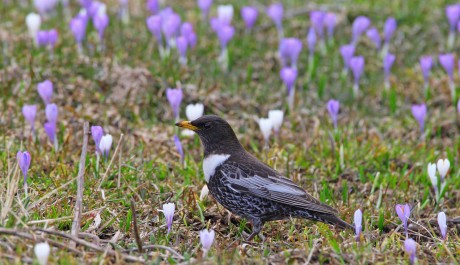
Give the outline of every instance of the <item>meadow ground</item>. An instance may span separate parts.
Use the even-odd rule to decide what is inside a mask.
[[[35,47],[27,33],[24,16],[34,10],[32,5],[20,5],[21,1],[3,1],[0,8],[0,38],[3,44],[0,70],[0,264],[35,263],[33,248],[36,242],[47,240],[51,246],[50,263],[63,264],[145,262],[151,264],[217,263],[223,264],[402,264],[410,262],[403,245],[406,235],[395,210],[395,204],[410,204],[411,210],[407,236],[417,241],[417,263],[422,264],[457,264],[460,257],[459,228],[460,218],[459,119],[456,104],[451,97],[448,78],[439,63],[435,63],[430,80],[429,94],[424,92],[419,60],[420,56],[460,51],[460,36],[451,50],[445,49],[449,26],[445,14],[446,1],[435,0],[349,1],[285,1],[284,35],[305,40],[310,23],[309,11],[318,9],[336,12],[338,20],[333,41],[323,53],[318,48],[314,55],[314,68],[308,71],[308,52],[305,44],[298,62],[295,105],[289,110],[286,104],[286,91],[279,75],[278,37],[276,29],[264,11],[267,4],[260,1],[234,1],[235,14],[233,20],[236,32],[229,44],[229,69],[225,73],[217,62],[220,46],[208,23],[203,23],[195,1],[166,1],[183,19],[194,25],[198,37],[197,46],[188,52],[188,66],[181,66],[174,49],[169,58],[161,59],[154,39],[144,23],[148,15],[144,2],[132,0],[130,4],[130,22],[125,26],[117,17],[118,0],[107,3],[110,22],[105,34],[105,51],[97,50],[98,38],[93,26],[89,24],[82,56],[77,53],[75,41],[68,28],[69,20],[62,7],[41,23],[44,29],[57,28],[59,35],[52,59],[46,49]],[[190,103],[204,103],[206,114],[216,114],[228,120],[245,148],[259,158],[305,188],[310,194],[339,210],[341,218],[352,224],[354,212],[359,208],[363,213],[363,232],[360,242],[356,241],[353,231],[338,231],[325,224],[296,219],[266,223],[263,229],[264,241],[260,236],[249,242],[243,240],[252,227],[244,219],[231,215],[210,196],[200,201],[200,192],[205,184],[202,168],[202,148],[198,137],[179,136],[186,156],[182,165],[172,137],[180,134],[166,97],[166,89],[181,87],[184,94],[180,117],[185,120],[185,106]],[[350,42],[352,21],[359,15],[368,16],[380,32],[388,16],[394,16],[399,24],[388,50],[397,56],[391,71],[390,88],[385,91],[381,56],[365,35],[361,37],[354,53],[365,57],[365,70],[360,83],[361,95],[352,97],[352,76],[342,76],[343,63],[338,48]],[[77,198],[77,177],[83,143],[83,124],[99,125],[114,137],[109,159],[102,159],[97,166],[94,143],[90,135],[85,159],[83,204],[79,240],[75,245],[75,237],[69,237]],[[57,127],[58,151],[54,150],[44,131],[45,106],[37,92],[37,83],[50,79],[54,85],[53,101],[59,108]],[[257,121],[258,117],[266,117],[270,109],[285,109],[285,118],[278,137],[272,137],[266,149]],[[437,204],[426,166],[446,157],[451,165],[446,178],[446,190]],[[253,30],[246,33],[238,10],[247,3],[259,7],[259,17]],[[28,177],[28,197],[23,188],[23,178],[16,160],[16,152],[28,150],[32,159]],[[214,243],[206,258],[202,254],[198,232],[206,228],[214,229],[217,234]],[[20,113],[24,104],[37,104],[36,138],[31,135],[30,126]],[[427,104],[426,124],[422,136],[411,111],[412,104]],[[333,126],[326,108],[327,101],[333,98],[341,102],[337,131]],[[168,201],[176,204],[173,226],[169,234],[161,210]],[[448,236],[444,242],[441,238],[436,216],[443,210],[448,218]],[[71,1],[69,12],[74,17],[80,8],[77,1]],[[135,237],[136,227],[145,252],[139,253]],[[210,14],[215,15],[217,5],[225,2],[216,0]],[[454,72],[454,82],[460,84],[458,76]]]

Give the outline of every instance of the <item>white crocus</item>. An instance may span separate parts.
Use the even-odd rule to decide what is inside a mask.
[[[233,17],[234,10],[233,6],[229,4],[230,5],[219,5],[217,9],[218,17],[219,21],[227,25],[230,25],[231,22]]]
[[[106,135],[102,137],[99,146],[99,148],[104,156],[107,157],[108,157],[109,152],[112,144],[113,139],[111,135],[110,134],[106,134]]]
[[[48,259],[50,252],[50,247],[48,243],[44,242],[42,243],[37,243],[34,248],[34,252],[38,261],[39,264],[42,265],[46,265],[48,261]]]
[[[278,134],[279,131],[283,121],[284,116],[284,112],[280,110],[270,110],[268,113],[268,118],[272,121],[274,132],[275,130],[275,134]]]
[[[208,189],[207,185],[204,185],[201,191],[200,196],[200,201],[204,201],[202,200],[207,197],[209,193],[209,189]]]
[[[200,103],[196,103],[198,104],[190,104],[186,106],[186,113],[187,119],[191,121],[195,120],[199,118],[203,115],[204,111],[204,105]]]
[[[437,163],[437,168],[439,173],[441,177],[441,180],[443,180],[447,174],[448,171],[450,166],[450,161],[447,159],[439,159]]]
[[[166,223],[168,228],[168,233],[170,232],[173,221],[174,214],[175,208],[175,204],[173,203],[165,203],[167,204],[163,204],[163,213],[166,219]]]
[[[26,20],[25,20],[28,30],[30,36],[36,44],[36,36],[37,32],[40,30],[41,22],[41,16],[35,13],[30,13],[26,16]]]
[[[433,186],[433,187],[437,187],[438,183],[438,179],[436,175],[436,164],[432,163],[429,163],[428,166],[428,174],[430,179]]]
[[[440,212],[438,215],[438,224],[440,228],[440,230],[443,240],[445,240],[447,235],[447,218],[444,212]]]
[[[271,131],[273,127],[273,121],[268,118],[260,118],[258,122],[259,124],[260,129],[262,132],[265,142],[268,143],[270,135],[271,135]]]
[[[213,243],[215,236],[215,231],[213,230],[207,231],[209,230],[205,229],[201,231],[200,232],[200,242],[204,251],[203,256],[207,255],[206,254],[210,249]]]

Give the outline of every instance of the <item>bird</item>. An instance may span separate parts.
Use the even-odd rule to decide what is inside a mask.
[[[209,191],[216,201],[232,213],[242,217],[252,223],[252,231],[247,240],[251,240],[260,233],[265,222],[293,218],[302,218],[334,225],[342,229],[354,229],[352,226],[338,217],[338,211],[326,204],[322,203],[307,192],[301,187],[252,155],[245,150],[228,122],[216,115],[205,115],[192,121],[183,121],[176,123],[176,126],[192,130],[198,135],[204,147],[203,172]]]

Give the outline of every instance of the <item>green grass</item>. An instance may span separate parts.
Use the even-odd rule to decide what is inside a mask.
[[[90,137],[87,157],[81,231],[98,237],[103,248],[119,230],[120,236],[111,247],[119,251],[136,248],[130,206],[131,198],[135,201],[138,226],[143,245],[163,245],[174,249],[182,258],[156,247],[143,254],[131,250],[128,254],[144,258],[150,264],[178,263],[185,262],[231,264],[261,263],[292,264],[308,262],[318,264],[358,264],[409,263],[403,245],[405,237],[394,208],[396,203],[409,203],[412,207],[409,236],[418,242],[417,256],[420,264],[457,264],[460,254],[458,225],[450,221],[447,241],[440,240],[436,217],[442,209],[450,219],[460,216],[459,119],[451,99],[446,75],[440,66],[433,67],[430,98],[425,99],[418,60],[421,55],[444,53],[448,27],[443,9],[450,1],[373,1],[320,1],[311,7],[326,8],[340,14],[334,43],[325,54],[315,53],[315,68],[311,78],[307,77],[307,51],[303,51],[299,60],[299,74],[295,109],[287,111],[279,139],[271,138],[270,149],[264,150],[262,136],[254,118],[268,115],[268,110],[278,108],[286,110],[285,91],[280,80],[276,30],[264,14],[260,14],[256,29],[245,36],[238,9],[249,1],[238,1],[235,5],[234,24],[238,32],[229,44],[230,64],[229,73],[222,72],[216,62],[219,47],[216,36],[202,23],[194,1],[171,1],[171,5],[184,21],[191,21],[198,34],[198,46],[188,54],[188,68],[180,67],[175,52],[166,60],[160,60],[155,42],[145,27],[146,12],[142,3],[133,0],[130,26],[123,26],[117,19],[115,5],[109,6],[110,24],[106,32],[107,50],[103,53],[96,51],[97,36],[93,28],[89,27],[84,57],[79,57],[62,10],[41,25],[45,29],[56,27],[60,34],[53,61],[46,50],[34,48],[26,32],[24,17],[33,8],[10,4],[0,6],[3,56],[0,62],[0,202],[8,197],[7,188],[15,185],[12,204],[4,218],[0,217],[0,227],[33,233],[36,239],[0,234],[0,263],[32,262],[34,242],[46,238],[69,245],[63,237],[38,233],[35,228],[47,228],[70,232],[77,190],[76,178],[82,145],[82,123],[87,120],[93,125],[99,125],[114,136],[113,151],[123,133],[121,163],[117,155],[112,166],[102,160],[97,172],[94,142]],[[206,114],[218,114],[230,122],[243,145],[260,159],[298,183],[315,197],[338,209],[342,218],[351,223],[354,211],[359,208],[363,211],[364,238],[357,244],[351,231],[335,231],[329,225],[296,219],[266,223],[263,230],[265,241],[258,237],[252,242],[244,242],[244,233],[250,232],[251,225],[237,216],[230,216],[211,196],[199,202],[200,191],[205,183],[201,167],[202,147],[197,137],[180,138],[186,154],[185,165],[180,165],[172,136],[178,133],[165,94],[165,88],[181,85],[185,94],[181,116],[185,118],[185,104],[203,102]],[[380,32],[386,18],[392,14],[399,22],[390,50],[397,58],[392,70],[391,91],[384,92],[381,58],[365,36],[359,42],[356,53],[365,57],[365,72],[361,82],[361,98],[351,97],[352,79],[340,75],[343,66],[338,47],[351,40],[351,23],[358,15],[368,15]],[[44,105],[36,90],[36,84],[47,78],[53,81],[55,89],[53,100],[59,107],[59,141],[61,148],[56,154],[43,131]],[[58,264],[105,263],[123,263],[119,259],[77,244],[78,255],[64,247],[53,247],[50,262]],[[426,168],[428,163],[447,157],[451,162],[447,190],[442,201],[437,205]],[[309,20],[308,12],[284,20],[285,35],[298,37],[305,41]],[[28,150],[33,158],[29,173],[29,198],[24,198],[22,175],[15,167],[17,150]],[[410,112],[410,105],[427,102],[428,111],[425,137],[420,139],[418,127]],[[37,104],[37,138],[33,140],[21,113],[23,104]],[[216,241],[207,257],[203,259],[198,234],[204,227],[216,230]],[[342,102],[338,131],[334,131],[325,106],[332,97]],[[168,235],[164,216],[158,210],[168,201],[176,204],[173,228]],[[304,1],[292,0],[284,2],[288,11],[305,9]],[[98,227],[91,227],[97,213],[102,220]],[[458,35],[453,53],[459,51],[460,40]],[[71,13],[76,14],[77,6],[72,2]],[[123,88],[131,91],[124,96]],[[82,237],[94,243],[94,238]]]

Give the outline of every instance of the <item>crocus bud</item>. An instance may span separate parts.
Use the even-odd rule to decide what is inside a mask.
[[[448,75],[450,80],[453,80],[453,72],[455,63],[454,54],[440,54],[439,57],[439,61],[441,65],[444,69]]]
[[[54,10],[58,2],[57,0],[34,0],[34,5],[37,10],[40,14],[45,14],[50,12]]]
[[[219,5],[217,9],[218,18],[223,25],[230,25],[233,17],[234,9],[232,5]]]
[[[48,31],[43,31],[41,30],[37,32],[36,37],[36,42],[39,47],[43,47],[47,46],[49,42],[48,37]]]
[[[375,27],[373,27],[368,30],[367,30],[366,34],[369,39],[373,42],[377,49],[380,49],[381,45],[381,40],[380,35],[378,31]]]
[[[174,141],[176,148],[176,149],[178,152],[180,156],[180,163],[183,164],[185,155],[184,154],[183,148],[179,138],[177,135],[174,135]]]
[[[203,18],[205,21],[208,16],[209,12],[209,11],[212,5],[213,1],[211,0],[197,0],[198,7],[199,7],[202,13]]]
[[[359,38],[367,29],[370,26],[371,22],[369,18],[364,16],[360,16],[356,18],[355,19],[352,25],[352,43],[355,44],[358,42]]]
[[[29,153],[30,152],[25,151],[23,152],[19,151],[17,154],[17,159],[19,167],[21,170],[23,175],[24,181],[25,182],[26,182],[28,174],[28,172],[31,162],[31,157]]]
[[[281,40],[279,47],[279,51],[283,66],[287,66],[288,63],[290,63],[290,67],[293,68],[297,68],[297,61],[300,53],[302,49],[302,42],[300,39],[294,38],[285,38]]]
[[[310,20],[315,31],[318,35],[319,39],[323,39],[324,35],[324,21],[326,17],[326,13],[322,11],[316,11],[311,11],[310,14]]]
[[[355,211],[354,216],[354,224],[355,228],[356,240],[358,241],[360,240],[360,236],[362,231],[362,213],[360,209],[359,209]]]
[[[199,118],[203,115],[204,111],[204,105],[200,103],[195,103],[197,104],[190,104],[186,106],[186,115],[188,120],[192,121]]]
[[[58,110],[57,105],[53,103],[54,104],[47,104],[45,112],[48,122],[55,123],[56,125],[57,121],[58,115]]]
[[[282,3],[273,3],[275,4],[271,4],[267,9],[267,14],[274,23],[278,26],[278,25],[281,26],[283,17],[284,9]]]
[[[234,31],[235,31],[233,27],[229,25],[225,25],[220,28],[217,33],[222,49],[226,49],[228,42],[232,39],[234,35]]]
[[[407,238],[404,243],[405,250],[406,252],[409,256],[409,260],[411,265],[412,265],[415,263],[416,255],[416,247],[417,247],[416,243],[413,239],[409,238]]]
[[[307,39],[307,41],[309,52],[310,57],[313,56],[316,43],[316,35],[315,30],[314,28],[310,28],[308,32]]]
[[[281,110],[270,110],[268,113],[268,119],[271,120],[275,134],[278,135],[279,131],[283,121],[284,116],[284,112]]]
[[[48,31],[48,43],[50,47],[50,48],[54,48],[56,43],[58,39],[58,31],[56,29],[52,29]]]
[[[210,250],[211,247],[213,243],[215,237],[215,233],[214,230],[207,231],[209,230],[205,229],[201,231],[200,232],[200,242],[205,253]]]
[[[93,24],[96,29],[98,32],[98,36],[100,41],[104,40],[103,39],[104,34],[105,30],[109,23],[109,18],[107,14],[102,12],[97,12],[97,13],[93,18]]]
[[[353,74],[354,80],[354,93],[357,94],[359,93],[359,81],[364,70],[364,57],[360,56],[354,56],[356,57],[352,57],[349,62],[349,66]]]
[[[158,15],[152,15],[146,19],[147,28],[151,33],[156,38],[158,43],[161,44],[162,42],[162,26],[161,21],[162,23],[161,17]]]
[[[51,143],[55,143],[56,127],[56,123],[52,122],[47,122],[44,124],[44,128],[45,132],[50,140]]]
[[[166,90],[166,96],[169,103],[172,109],[174,114],[174,118],[177,120],[179,117],[180,105],[182,101],[183,95],[181,88],[174,89],[168,88]]]
[[[36,116],[37,109],[36,105],[24,105],[22,109],[22,113],[26,121],[28,121],[31,127],[31,131],[35,131],[35,127],[34,124]]]
[[[206,184],[205,184],[202,189],[200,193],[200,201],[204,201],[202,200],[207,197],[209,193],[209,190]]]
[[[256,21],[258,16],[258,12],[256,8],[251,6],[246,6],[241,8],[241,15],[245,23],[246,29],[252,29]]]
[[[384,40],[386,45],[389,45],[391,39],[397,27],[397,23],[395,18],[391,17],[390,17],[385,21],[384,30],[383,28],[384,36]]]
[[[391,68],[395,61],[395,55],[391,54],[392,53],[387,53],[384,58],[383,61],[384,77],[386,85],[387,86],[389,86],[389,79]]]
[[[180,56],[179,61],[181,65],[186,65],[187,61],[187,53],[188,43],[186,37],[182,36],[181,36],[176,39],[176,46]]]
[[[193,48],[192,43],[194,41],[193,39],[194,37],[191,35],[195,35],[195,37],[196,39],[196,34],[194,33],[194,29],[192,24],[189,22],[185,22],[181,25],[180,30],[180,35],[185,37],[187,40],[189,47]]]
[[[422,56],[420,59],[420,66],[424,80],[425,83],[428,84],[430,72],[432,67],[432,57],[430,56]]]
[[[170,13],[172,14],[166,16],[162,18],[162,31],[165,37],[168,44],[168,46],[173,46],[174,41],[179,32],[181,24],[181,18],[178,14],[174,13]]]
[[[85,37],[86,31],[86,22],[83,20],[79,18],[73,18],[70,22],[70,30],[71,30],[78,45],[80,46]]]
[[[442,237],[443,240],[446,240],[447,234],[447,220],[446,216],[444,212],[439,212],[438,217],[438,224],[440,228],[440,230]]]
[[[435,191],[437,191],[438,181],[438,179],[436,175],[436,164],[432,163],[428,163],[428,175],[432,184],[435,189]]]
[[[284,67],[280,72],[280,76],[285,85],[287,89],[287,94],[290,95],[295,83],[297,76],[297,70],[293,68],[288,67]]]
[[[42,243],[37,243],[34,247],[34,252],[38,262],[41,265],[46,265],[48,261],[48,259],[50,252],[50,247],[48,243],[44,242]]]
[[[36,39],[36,36],[38,31],[39,31],[41,24],[41,16],[35,13],[29,13],[26,17],[26,23],[30,37],[34,40],[35,43]]]
[[[91,132],[93,139],[95,143],[96,148],[96,152],[100,154],[102,153],[99,147],[100,145],[101,140],[103,136],[103,128],[100,126],[91,126]]]
[[[451,31],[455,31],[455,28],[460,17],[460,6],[457,4],[451,4],[453,5],[448,5],[445,10],[447,18],[449,23],[450,29]]]
[[[332,120],[334,125],[334,128],[337,128],[337,119],[340,107],[340,105],[339,101],[331,99],[331,100],[328,101],[327,105],[327,109]]]
[[[421,133],[423,133],[425,120],[427,109],[425,104],[422,104],[418,105],[414,104],[411,108],[412,113],[417,122],[418,122]]]
[[[349,69],[350,65],[350,61],[351,59],[354,55],[355,50],[355,46],[351,44],[347,45],[345,45],[340,47],[340,53],[341,53],[344,64],[344,69],[347,70]]]
[[[331,12],[328,12],[324,20],[326,27],[327,27],[328,35],[329,38],[332,38],[334,34],[334,30],[336,23],[336,14]]]
[[[167,226],[168,228],[168,232],[169,234],[173,221],[174,214],[175,208],[175,204],[173,203],[166,203],[168,204],[163,204],[163,213],[165,217]]]
[[[157,14],[160,9],[159,3],[158,0],[147,0],[146,5],[147,10],[153,15]]]
[[[273,125],[272,120],[271,120],[268,118],[260,118],[258,124],[259,122],[259,126],[264,138],[266,144],[267,143],[268,143],[270,135],[271,135],[271,131],[273,127]]]
[[[410,206],[407,204],[403,205],[401,204],[397,204],[395,208],[398,216],[402,222],[403,224],[406,235],[407,235],[408,231],[407,229],[408,229],[407,223],[410,216]]]
[[[111,135],[109,134],[107,134],[103,136],[102,137],[99,144],[99,148],[103,155],[104,155],[107,159],[111,148],[111,147],[113,139]]]
[[[449,170],[450,165],[450,161],[447,159],[439,159],[437,163],[437,168],[439,173],[441,177],[441,181],[442,183]]]
[[[40,96],[46,105],[51,103],[52,93],[53,95],[53,84],[50,80],[46,80],[42,82],[37,84],[37,90]]]

